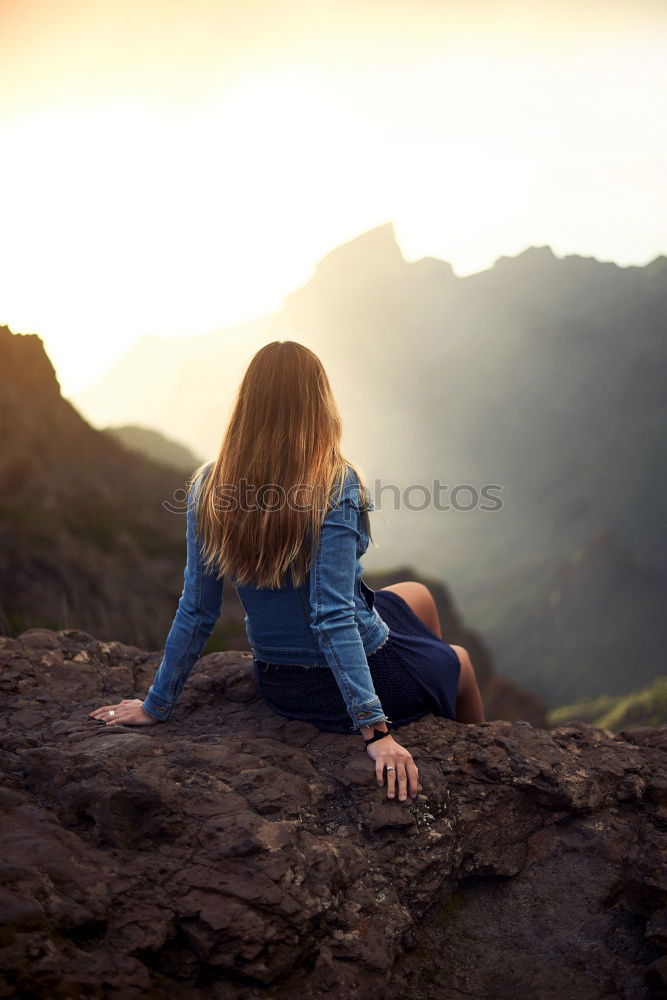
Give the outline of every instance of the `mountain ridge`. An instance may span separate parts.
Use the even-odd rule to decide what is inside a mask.
[[[115,434],[91,428],[62,395],[40,339],[33,334],[26,340],[0,327],[0,429],[4,437],[0,459],[0,632],[11,634],[33,627],[66,628],[95,631],[97,638],[162,648],[180,597],[186,555],[184,505],[179,499],[194,469],[186,455],[185,465],[174,467],[155,458],[156,443],[139,434],[143,448],[154,451],[150,456],[127,446]],[[482,640],[464,624],[446,587],[432,580],[442,618],[454,643],[461,636],[477,650],[481,684],[490,712],[527,719],[537,725],[546,726],[545,706],[539,699],[497,676]],[[243,609],[233,586],[225,585],[221,615],[205,651],[231,647],[248,651]],[[158,441],[162,456],[174,454],[173,442]],[[410,567],[398,570],[400,578],[420,578]],[[396,582],[396,570],[385,573],[385,583]],[[37,389],[34,384],[35,371],[47,382]],[[33,390],[25,396],[24,374]]]
[[[619,559],[614,577],[617,637],[610,647],[604,608],[591,591],[585,602],[597,615],[590,623],[543,610],[544,581],[599,531],[604,531],[641,566],[667,577],[664,557],[657,543],[666,517],[667,475],[662,442],[667,434],[667,353],[664,347],[664,318],[667,313],[667,273],[659,256],[651,266],[626,268],[574,255],[559,259],[549,246],[533,248],[475,275],[456,278],[434,261],[402,263],[392,226],[384,224],[356,245],[355,264],[314,275],[286,298],[282,310],[250,331],[223,332],[175,351],[165,370],[165,352],[155,349],[133,359],[133,373],[95,388],[96,402],[108,423],[129,422],[151,426],[194,445],[201,454],[216,454],[240,377],[254,351],[269,340],[291,338],[313,349],[323,360],[343,415],[344,448],[372,479],[395,485],[403,496],[412,484],[444,483],[500,486],[503,506],[493,512],[437,511],[431,503],[423,511],[383,509],[377,512],[379,550],[369,549],[368,568],[410,562],[426,574],[451,581],[466,618],[491,638],[503,673],[526,686],[527,676],[543,678],[552,706],[592,692],[574,692],[566,676],[583,656],[598,694],[621,682],[641,635],[643,675],[626,683],[647,683],[660,667],[663,636],[648,592],[628,596]],[[501,570],[513,575],[530,561],[541,568],[531,587],[513,595],[503,584]],[[526,633],[536,644],[527,660]],[[566,636],[559,661],[557,632]],[[118,411],[124,393],[129,411]],[[503,624],[492,634],[491,621]]]

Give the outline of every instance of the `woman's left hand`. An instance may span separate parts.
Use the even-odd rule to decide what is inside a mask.
[[[148,725],[157,724],[162,721],[147,714],[142,707],[143,703],[141,699],[124,699],[117,704],[107,705],[89,713],[89,717],[99,719],[107,725],[119,724],[126,725]]]

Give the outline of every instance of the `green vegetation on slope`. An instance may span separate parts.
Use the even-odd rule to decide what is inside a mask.
[[[630,694],[618,696],[603,695],[597,698],[554,709],[548,714],[549,725],[558,726],[577,719],[616,732],[631,726],[656,726],[667,722],[667,676],[659,676],[648,686]]]

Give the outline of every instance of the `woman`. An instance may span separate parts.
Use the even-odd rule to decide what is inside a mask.
[[[364,583],[359,559],[371,540],[368,511],[373,505],[357,471],[340,453],[341,421],[324,368],[314,352],[293,341],[274,341],[255,353],[241,384],[218,458],[201,466],[194,475],[187,511],[187,559],[182,596],[165,644],[164,656],[145,699],[128,699],[89,713],[109,725],[150,725],[167,719],[220,614],[224,579],[231,579],[246,613],[245,625],[253,656],[253,669],[262,696],[272,710],[289,718],[306,720],[326,731],[361,733],[380,785],[386,768],[388,797],[403,800],[418,794],[418,770],[411,755],[388,731],[431,713],[469,723],[485,720],[471,659],[464,648],[444,642],[433,597],[425,586],[410,580],[374,592]]]

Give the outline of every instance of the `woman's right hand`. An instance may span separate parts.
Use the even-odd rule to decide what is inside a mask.
[[[103,706],[89,713],[89,717],[98,719],[108,726],[115,725],[128,725],[141,726],[158,724],[162,721],[155,718],[144,711],[142,699],[124,699],[116,704]]]
[[[379,786],[383,786],[383,773],[388,764],[387,777],[387,792],[388,798],[394,798],[396,794],[396,787],[398,781],[398,797],[400,801],[406,800],[408,792],[413,799],[418,795],[418,770],[410,752],[395,741],[392,735],[388,735],[367,745],[367,752],[375,762],[376,778]]]

